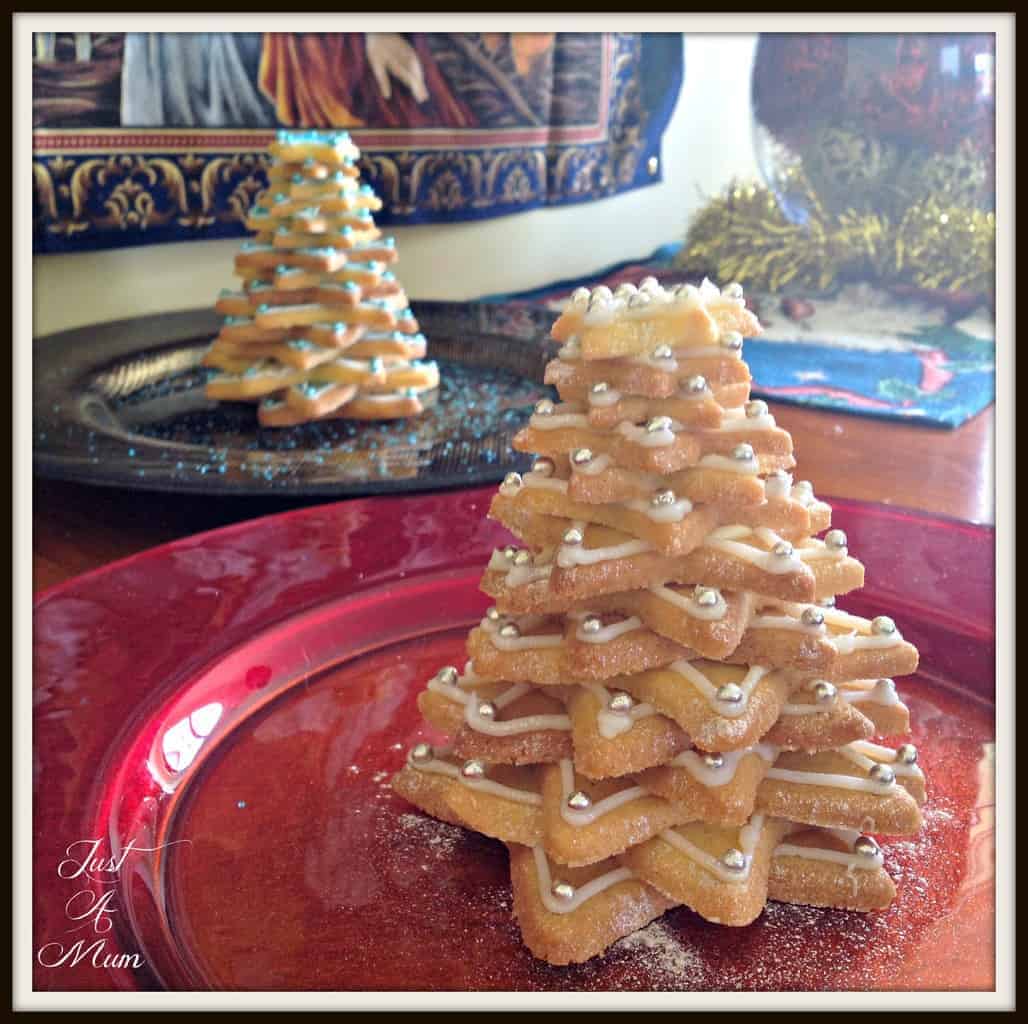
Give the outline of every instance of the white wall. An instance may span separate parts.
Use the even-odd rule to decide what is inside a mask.
[[[390,228],[400,252],[399,277],[413,298],[460,299],[530,288],[563,278],[584,275],[623,260],[646,256],[658,246],[682,238],[691,212],[735,176],[755,177],[749,110],[749,78],[756,39],[754,35],[690,35],[685,42],[685,84],[663,140],[663,183],[602,201],[464,224]],[[233,285],[232,262],[239,240],[154,245],[99,252],[37,256],[34,260],[34,335],[114,319],[211,305],[219,289]]]

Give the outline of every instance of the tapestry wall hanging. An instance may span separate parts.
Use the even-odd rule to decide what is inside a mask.
[[[346,128],[362,151],[361,173],[385,203],[381,223],[406,224],[477,219],[606,197],[660,181],[660,141],[679,92],[683,71],[682,37],[677,34],[516,33],[408,34],[380,33],[40,33],[33,37],[33,215],[35,252],[52,252],[243,236],[243,215],[265,183],[265,148],[278,128]]]

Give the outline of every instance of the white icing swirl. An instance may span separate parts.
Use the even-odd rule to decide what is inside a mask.
[[[621,882],[635,879],[635,875],[629,868],[621,867],[605,873],[574,889],[574,895],[569,899],[560,899],[552,893],[553,885],[547,857],[541,846],[535,846],[533,850],[540,898],[547,911],[557,914],[566,914],[575,911],[585,902],[609,888]]]
[[[715,766],[708,764],[704,754],[694,749],[685,750],[669,762],[669,766],[685,768],[692,777],[706,787],[715,788],[731,783],[743,758],[753,755],[758,756],[769,764],[773,763],[780,749],[767,743],[759,743],[753,746],[734,751],[721,753],[721,762]]]
[[[568,569],[581,565],[593,565],[604,561],[627,558],[654,550],[651,543],[640,540],[631,540],[618,545],[594,548],[586,548],[584,544],[564,545],[558,550],[556,557],[557,565],[561,568]]]
[[[670,418],[670,426],[659,430],[649,431],[643,426],[639,426],[626,421],[619,423],[615,429],[624,437],[631,442],[647,448],[669,446],[675,444],[676,432],[681,430],[683,425]]]
[[[608,706],[612,695],[602,684],[588,683],[583,686],[590,691],[599,702],[601,707],[597,715],[597,728],[601,737],[608,740],[613,739],[629,731],[639,719],[651,717],[659,713],[653,705],[643,702],[633,703],[630,709],[624,712],[611,711]]]
[[[509,652],[530,649],[552,648],[563,646],[564,642],[564,634],[550,634],[524,635],[516,637],[506,637],[501,634],[502,625],[484,617],[480,623],[480,628],[489,635],[492,645],[499,650]],[[532,628],[525,625],[526,620],[522,620],[517,624],[520,628]]]
[[[629,803],[649,795],[643,788],[637,785],[628,787],[592,804],[588,808],[577,809],[569,806],[568,799],[575,790],[575,779],[573,762],[566,759],[559,764],[562,785],[561,816],[566,823],[575,827],[586,827],[593,824],[600,818]]]
[[[609,456],[601,454],[593,457],[589,462],[583,463],[579,463],[571,462],[571,468],[573,473],[589,476],[596,476],[608,469],[612,462]]]
[[[704,455],[699,461],[698,467],[746,475],[758,475],[760,471],[759,460],[755,455],[745,460],[737,459],[731,456],[716,454]]]
[[[534,806],[542,806],[542,796],[538,793],[519,789],[485,778],[478,779],[465,777],[457,765],[433,757],[431,760],[420,762],[409,759],[409,764],[417,770],[448,777],[469,788],[505,799],[517,803]],[[448,754],[450,749],[439,750],[439,753]]]
[[[770,669],[759,666],[751,666],[744,677],[736,684],[742,692],[742,699],[734,704],[728,704],[717,700],[717,687],[699,670],[687,660],[682,659],[672,663],[668,668],[689,681],[707,701],[709,705],[723,717],[736,718],[745,713],[750,695],[763,676],[768,673]]]
[[[694,597],[681,594],[662,584],[652,584],[647,589],[656,597],[671,604],[680,609],[693,618],[708,621],[720,620],[726,615],[728,606],[720,591],[716,591],[717,601],[710,605],[702,605],[697,602]]]
[[[669,829],[659,834],[659,838],[687,856],[722,881],[733,883],[741,883],[748,880],[752,867],[752,858],[764,827],[764,816],[756,813],[746,825],[741,828],[739,834],[739,848],[745,858],[743,870],[733,870],[724,865],[720,860],[690,841],[673,829]]]
[[[577,628],[575,635],[579,641],[592,644],[606,644],[621,636],[639,629],[643,626],[642,620],[634,616],[609,624],[591,632],[587,632],[583,627],[585,619],[589,617],[591,613],[586,613],[582,617],[582,621]]]
[[[680,522],[693,511],[693,504],[686,498],[679,498],[668,504],[655,504],[649,499],[636,498],[624,502],[623,507],[644,515],[653,521],[663,523]]]

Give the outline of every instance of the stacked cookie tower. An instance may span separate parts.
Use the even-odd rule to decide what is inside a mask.
[[[768,899],[866,911],[887,906],[895,892],[873,834],[911,835],[919,830],[926,787],[913,746],[882,746],[871,737],[901,737],[910,724],[891,677],[915,671],[919,654],[885,615],[869,620],[837,610],[834,598],[863,586],[864,571],[809,483],[792,481],[792,443],[761,401],[749,400],[750,374],[741,356],[743,338],[760,330],[737,285],[663,288],[649,278],[638,287],[580,289],[552,330],[564,347],[546,371],[562,402],[541,401],[514,446],[539,455],[529,474],[507,476],[489,511],[523,542],[494,552],[481,585],[495,602],[469,637],[467,666],[442,668],[418,699],[424,719],[451,738],[441,747],[417,744],[393,784],[397,791],[430,814],[500,839],[509,846],[515,912],[531,952],[555,965],[585,960],[674,905],[684,904],[714,923],[742,926],[757,918]]]
[[[244,244],[235,259],[235,271],[242,280],[241,291],[222,291],[214,308],[226,318],[203,363],[220,371],[207,383],[206,394],[214,400],[256,401],[260,425],[277,428],[327,418],[388,419],[418,415],[431,401],[439,380],[436,364],[423,361],[427,346],[401,287],[387,267],[398,259],[394,239],[383,237],[372,216],[382,205],[369,185],[359,183],[358,150],[347,133],[281,131],[270,148],[269,186],[249,212],[246,224],[257,236]]]

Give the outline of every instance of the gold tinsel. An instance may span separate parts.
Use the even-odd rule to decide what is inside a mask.
[[[992,293],[994,285],[995,213],[945,204],[933,197],[911,206],[899,224],[893,244],[895,274],[902,279],[924,288],[971,292],[977,294]]]
[[[900,280],[929,289],[991,291],[994,257],[995,215],[929,198],[908,206],[895,225],[882,215],[846,210],[838,214],[827,213],[803,175],[794,169],[790,197],[808,212],[804,225],[788,221],[771,191],[757,184],[733,182],[722,195],[712,200],[694,217],[677,262],[708,273],[717,280],[734,282],[774,292],[783,289],[825,291],[840,278]]]

